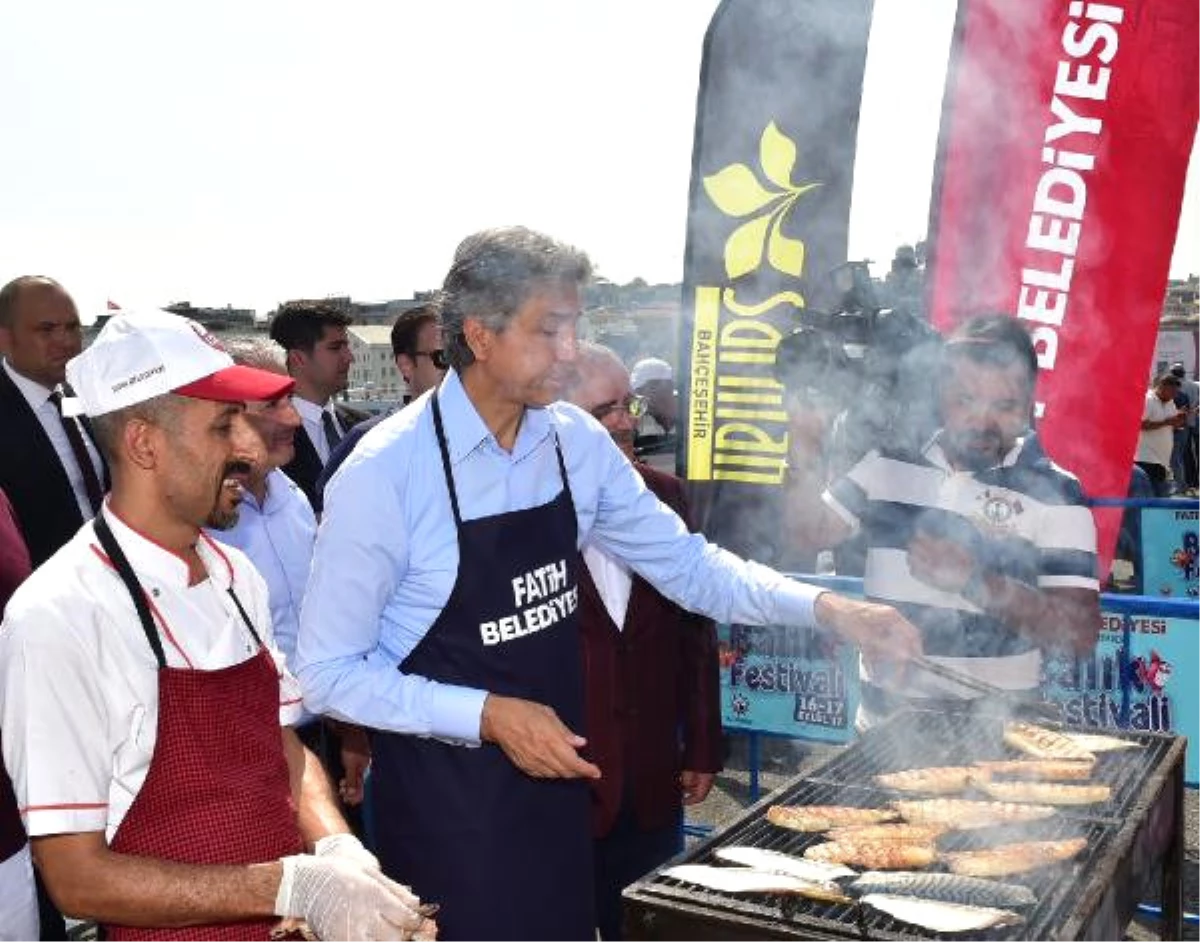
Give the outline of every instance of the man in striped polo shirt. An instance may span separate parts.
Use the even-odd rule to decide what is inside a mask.
[[[819,443],[806,416],[796,416],[789,486],[789,519],[796,542],[813,549],[832,547],[854,534],[864,532],[867,548],[864,590],[869,599],[890,603],[921,629],[927,656],[1007,690],[1032,692],[1040,685],[1043,650],[1057,648],[1083,654],[1094,646],[1100,625],[1095,525],[1078,480],[1047,457],[1032,429],[1037,360],[1031,339],[1019,320],[1006,315],[987,315],[965,322],[945,342],[941,364],[939,394],[941,428],[923,449],[902,451],[880,446],[821,492]],[[914,669],[901,676],[863,659],[859,728],[868,726],[905,704],[934,707],[975,695],[962,686]]]

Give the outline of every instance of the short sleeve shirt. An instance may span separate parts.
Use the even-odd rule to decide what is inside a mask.
[[[0,633],[0,725],[4,730],[4,758],[29,835],[105,831],[110,842],[146,778],[157,737],[158,665],[129,594],[103,553],[90,523],[26,581],[10,601]],[[279,721],[283,726],[297,722],[301,712],[300,691],[272,637],[266,584],[240,550],[219,546],[202,534],[196,547],[210,578],[190,587],[185,560],[128,527],[105,505],[104,514],[147,595],[169,667],[214,670],[233,666],[257,654],[257,646],[227,590],[232,588],[274,660],[280,677]]]

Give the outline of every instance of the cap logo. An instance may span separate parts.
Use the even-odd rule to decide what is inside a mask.
[[[159,365],[119,381],[111,387],[111,392],[115,394],[128,387],[141,382],[151,377],[165,372],[165,366],[162,364]]]
[[[199,323],[188,319],[187,323],[200,339],[214,349],[223,352],[225,351],[219,340]]]

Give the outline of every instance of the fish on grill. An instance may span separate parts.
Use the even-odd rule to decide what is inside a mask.
[[[1056,780],[1077,780],[1090,778],[1094,767],[1094,761],[1041,759],[1023,759],[1015,760],[978,761],[974,765],[985,775],[993,777],[1027,779]]]
[[[1036,902],[1036,897],[1029,887],[950,873],[878,872],[871,871],[862,874],[847,886],[858,895],[882,893],[890,895],[907,896],[965,905],[1006,908],[1033,906]]]
[[[857,872],[844,866],[805,859],[778,851],[750,846],[731,845],[714,849],[714,856],[723,861],[754,869],[785,874],[811,882],[826,882],[853,875]]]
[[[793,894],[828,902],[849,902],[849,899],[838,885],[829,881],[821,883],[803,880],[787,874],[741,867],[719,867],[691,864],[685,864],[666,868],[662,872],[663,876],[726,893],[768,893]]]
[[[968,786],[971,775],[978,772],[971,767],[930,767],[913,769],[892,773],[876,775],[874,780],[880,785],[894,790],[924,792],[938,794],[949,794],[961,792]]]
[[[850,840],[855,841],[875,841],[909,843],[932,843],[942,834],[949,830],[948,826],[937,824],[915,824],[895,822],[870,825],[863,825],[834,828],[826,832],[826,837],[835,842]]]
[[[1094,761],[1094,754],[1078,744],[1065,734],[1029,723],[1021,722],[1010,722],[1005,724],[1003,735],[1004,742],[1013,748],[1039,759],[1055,759],[1085,761]]]
[[[813,845],[805,849],[804,857],[811,860],[844,864],[872,870],[907,870],[924,868],[932,864],[936,858],[937,852],[932,844],[921,844],[890,841],[866,841],[844,840]]]
[[[1087,845],[1085,837],[1064,840],[1023,842],[998,846],[984,850],[946,853],[941,856],[949,870],[955,874],[982,877],[1001,876],[1026,872],[1061,861],[1070,859],[1085,849]]]
[[[1077,746],[1086,750],[1090,753],[1098,753],[1121,750],[1145,748],[1143,744],[1133,741],[1105,735],[1069,732],[1063,734]]]
[[[919,824],[941,824],[953,829],[974,829],[1003,824],[1019,823],[1043,819],[1054,814],[1056,810],[1053,806],[995,801],[939,798],[939,799],[892,801],[891,805],[907,822]]]
[[[976,787],[998,800],[1009,802],[1026,802],[1053,805],[1086,805],[1107,802],[1111,796],[1111,786],[1103,784],[1066,784],[1058,782],[1015,781],[1001,782],[990,780],[982,780],[975,783]]]
[[[841,826],[878,823],[897,819],[897,813],[888,809],[872,809],[843,806],[771,805],[766,812],[766,820],[775,825],[797,831],[808,832],[822,831]]]
[[[904,896],[884,894],[870,894],[861,898],[860,902],[889,915],[898,920],[936,932],[943,933],[977,932],[984,929],[1021,924],[1024,920],[1020,914],[1007,910],[975,906],[970,906]]]

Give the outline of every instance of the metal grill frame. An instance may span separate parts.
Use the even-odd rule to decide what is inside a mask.
[[[1183,803],[1184,738],[1150,732],[1114,731],[1115,735],[1138,742],[1143,748],[1099,755],[1094,780],[1114,786],[1113,798],[1102,807],[1063,807],[1049,820],[1004,828],[1003,842],[1085,835],[1089,848],[1077,860],[1003,879],[1031,886],[1040,898],[1023,925],[972,936],[979,938],[1120,938],[1155,870],[1161,873],[1165,938],[1179,937],[1182,927]],[[983,711],[946,713],[910,711],[891,719],[810,771],[791,780],[672,863],[712,863],[715,848],[739,844],[799,853],[824,837],[779,829],[764,819],[772,804],[842,804],[877,807],[897,798],[915,798],[873,784],[872,775],[909,768],[962,764],[1014,754],[999,740],[1005,715]],[[962,938],[924,931],[863,907],[819,902],[771,894],[734,896],[667,879],[655,871],[625,890],[628,938],[856,938],[897,939]],[[997,844],[995,828],[949,834],[938,842],[943,849]],[[937,733],[913,750],[910,733],[924,728]],[[1061,724],[1039,723],[1048,728],[1066,729]],[[908,739],[903,753],[894,745]]]

